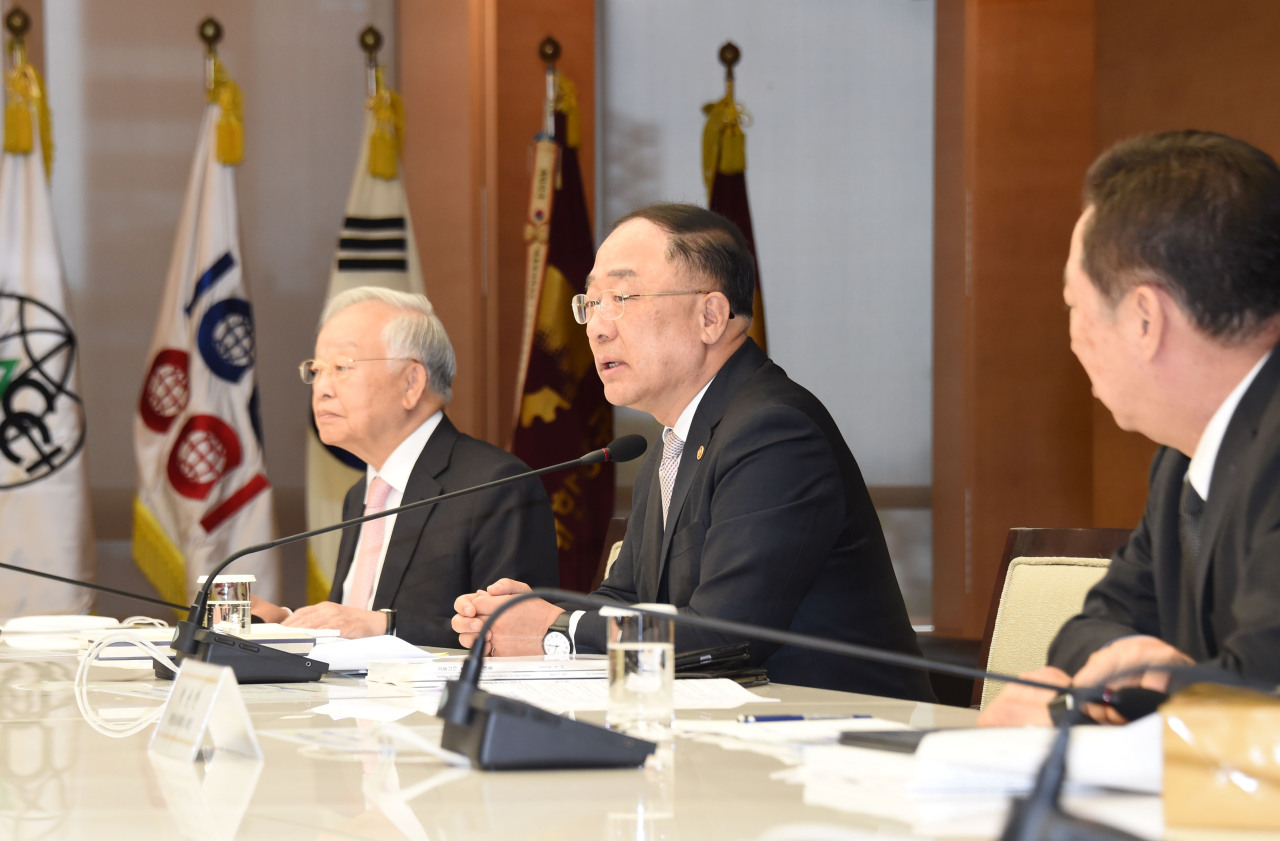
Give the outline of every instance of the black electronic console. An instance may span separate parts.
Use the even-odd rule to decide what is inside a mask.
[[[473,689],[465,700],[465,715],[458,723],[446,718],[441,744],[445,749],[468,756],[477,767],[487,770],[582,769],[638,767],[657,749],[655,743],[554,714],[524,702]]]
[[[195,654],[177,654],[176,662],[179,666],[183,660],[190,658],[216,665],[231,667],[239,684],[256,683],[308,682],[318,680],[328,672],[328,664],[303,655],[299,655],[206,628],[198,628],[193,635],[196,647]],[[174,677],[173,671],[159,663],[154,663],[154,673],[157,678],[170,679]]]

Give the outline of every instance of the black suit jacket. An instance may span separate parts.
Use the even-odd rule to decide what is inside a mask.
[[[413,644],[457,648],[457,635],[450,626],[455,598],[507,577],[538,587],[558,585],[558,556],[554,520],[544,487],[536,477],[398,514],[373,603],[375,608],[397,609],[397,635]],[[401,502],[405,504],[517,474],[528,469],[516,456],[457,431],[446,415],[429,438],[411,473]],[[343,584],[354,558],[360,528],[353,527],[343,530],[330,600],[341,603]],[[346,494],[343,519],[362,516],[366,482],[363,478]]]
[[[1088,594],[1082,612],[1063,626],[1050,650],[1049,662],[1070,673],[1077,671],[1094,651],[1121,637],[1136,634],[1156,636],[1196,660],[1242,676],[1275,684],[1280,681],[1280,381],[1280,352],[1274,351],[1244,395],[1230,421],[1215,462],[1201,527],[1201,554],[1189,568],[1183,565],[1178,531],[1179,499],[1189,458],[1176,450],[1161,447],[1152,463],[1148,503],[1142,520],[1126,545],[1116,553],[1105,576]]]
[[[597,594],[623,603],[668,602],[684,613],[723,618],[915,654],[919,652],[878,521],[858,466],[836,425],[818,399],[791,380],[749,339],[718,372],[696,411],[677,474],[667,527],[663,528],[657,477],[662,447],[652,447],[637,477],[632,511],[620,555]],[[925,673],[787,647],[751,642],[752,663],[764,665],[773,681],[915,699],[934,699]],[[587,613],[577,626],[576,643],[589,650],[604,650],[604,623],[598,613]],[[677,625],[677,650],[688,650],[733,642],[721,635]]]

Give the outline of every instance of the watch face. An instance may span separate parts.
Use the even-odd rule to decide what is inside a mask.
[[[572,652],[572,648],[570,640],[564,633],[557,631],[551,631],[544,636],[543,645],[544,653],[548,655],[568,657]]]

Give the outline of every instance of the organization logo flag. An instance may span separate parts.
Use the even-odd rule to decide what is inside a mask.
[[[721,48],[721,60],[726,63],[726,94],[722,99],[702,106],[707,117],[703,138],[703,173],[708,196],[708,207],[736,224],[744,235],[757,268],[752,321],[748,334],[767,353],[766,334],[760,272],[746,187],[745,136],[743,130],[744,117],[749,124],[749,116],[742,104],[734,100],[734,84],[732,68],[740,56],[739,49],[730,42]]]
[[[52,161],[52,132],[41,80],[20,46],[15,45],[13,65],[5,74],[4,154],[0,167],[0,536],[0,560],[13,565],[82,580],[93,579],[94,549],[84,449],[86,422],[79,387],[77,340],[68,305],[68,295],[55,235],[48,180]],[[91,590],[0,570],[0,619],[26,614],[86,612],[91,604]]]
[[[217,58],[213,58],[211,84],[170,263],[134,426],[139,485],[134,508],[134,560],[164,599],[180,603],[191,601],[198,578],[234,551],[273,539],[274,525],[272,490],[265,471],[255,372],[256,350],[253,313],[244,276],[239,234],[234,166],[244,157],[241,94]],[[278,598],[278,559],[275,550],[246,556],[233,571],[256,576],[254,592],[269,599]]]
[[[400,166],[400,150],[403,134],[403,109],[399,96],[386,87],[381,66],[375,69],[375,91],[366,105],[365,128],[330,277],[326,300],[350,288],[371,284],[408,292],[425,293]],[[342,503],[349,488],[364,475],[365,463],[343,449],[325,446],[318,438],[313,418],[307,444],[307,513],[309,529],[338,522],[342,517]],[[341,534],[340,530],[309,539],[307,595],[311,603],[328,598]]]
[[[585,451],[607,445],[613,433],[613,410],[605,398],[584,329],[574,321],[571,305],[573,295],[583,292],[594,258],[594,246],[577,154],[580,136],[579,115],[573,84],[557,72],[548,109],[554,131],[541,133],[534,142],[534,169],[526,227],[526,315],[516,404],[518,408],[512,451],[530,465],[572,460]],[[561,587],[586,592],[592,588],[614,504],[614,469],[612,463],[542,476],[556,519]]]

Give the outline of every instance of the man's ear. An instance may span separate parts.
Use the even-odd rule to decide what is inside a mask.
[[[730,307],[727,298],[723,293],[717,291],[708,293],[699,311],[700,324],[704,343],[714,345],[722,339],[730,323]]]
[[[426,392],[429,378],[424,366],[419,362],[415,361],[406,366],[406,372],[402,382],[403,391],[402,396],[402,403],[406,410],[413,410],[418,406]]]
[[[1156,286],[1149,284],[1140,284],[1130,291],[1128,304],[1133,308],[1129,316],[1131,322],[1129,332],[1138,345],[1142,358],[1148,361],[1152,360],[1158,351],[1169,327],[1169,307],[1176,306],[1171,297],[1161,292]]]

